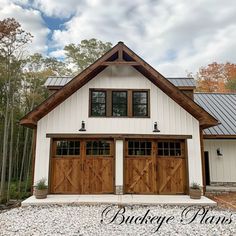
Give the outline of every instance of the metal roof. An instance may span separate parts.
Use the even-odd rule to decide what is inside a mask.
[[[194,96],[194,101],[202,107],[209,113],[221,122],[219,125],[205,129],[204,130],[204,134],[209,135],[236,135],[236,94],[232,94],[228,93],[229,94],[215,93],[195,93]]]
[[[178,87],[196,87],[196,83],[194,79],[192,78],[188,78],[188,77],[186,78],[167,78],[171,83]]]
[[[68,82],[72,80],[73,77],[69,76],[60,76],[62,77],[56,76],[58,77],[48,77],[48,78],[45,83],[45,86],[50,87],[58,87],[63,86],[68,83]],[[167,78],[171,83],[178,87],[195,87],[196,85],[195,80],[192,78]]]
[[[44,85],[48,87],[49,85],[49,87],[52,86],[58,87],[59,86],[63,86],[68,83],[68,82],[72,80],[73,77],[69,76],[54,76],[52,77],[48,77]]]

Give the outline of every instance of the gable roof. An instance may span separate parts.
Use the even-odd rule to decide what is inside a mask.
[[[109,65],[129,65],[133,67],[147,78],[181,106],[198,120],[202,128],[210,127],[214,125],[218,124],[218,121],[211,115],[187,96],[185,95],[162,75],[137,55],[122,42],[120,42],[116,45],[91,65],[76,76],[62,88],[57,91],[49,97],[20,120],[20,124],[29,127],[33,128],[37,126],[37,121],[47,114],[93,78],[102,71]]]
[[[204,130],[204,135],[211,136],[224,137],[228,136],[229,137],[235,137],[236,135],[236,94],[224,93],[225,94],[219,93],[195,93],[194,96],[194,100],[207,111],[221,122],[221,124],[205,129]]]

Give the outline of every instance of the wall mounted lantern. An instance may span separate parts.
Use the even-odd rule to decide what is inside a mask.
[[[153,132],[160,132],[159,128],[158,130],[157,122],[154,122],[154,128]]]
[[[81,129],[80,127],[79,131],[86,131],[85,126],[85,122],[83,120],[81,123]]]
[[[216,148],[218,149],[216,150],[217,152],[218,157],[219,156],[223,156],[223,154],[221,152],[220,148]]]

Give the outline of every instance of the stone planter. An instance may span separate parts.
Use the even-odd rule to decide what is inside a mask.
[[[38,199],[43,199],[47,198],[48,189],[44,189],[40,190],[42,189],[38,190],[40,189],[35,189],[34,192],[35,198]]]
[[[191,199],[200,199],[201,197],[201,189],[191,189],[190,187],[189,194]]]

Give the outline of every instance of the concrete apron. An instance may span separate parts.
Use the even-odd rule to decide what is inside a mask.
[[[33,206],[53,205],[74,204],[80,205],[81,204],[108,204],[131,205],[159,205],[157,204],[166,205],[186,205],[186,206],[190,205],[211,206],[216,206],[217,204],[216,202],[204,196],[201,197],[201,199],[192,199],[187,195],[136,195],[132,194],[122,195],[104,194],[98,195],[66,195],[52,194],[48,195],[46,199],[36,199],[35,196],[32,196],[23,201],[21,204],[22,207]]]

